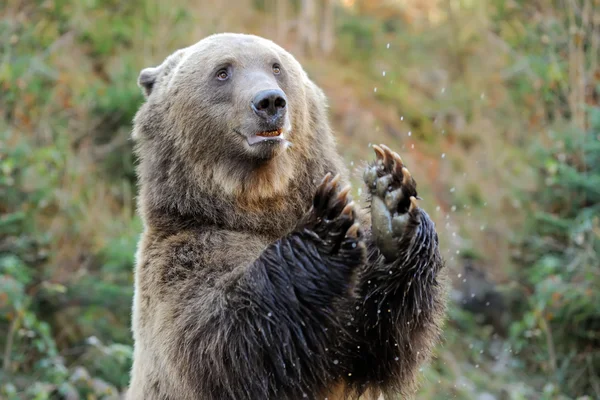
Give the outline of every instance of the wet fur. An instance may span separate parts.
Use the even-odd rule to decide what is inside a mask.
[[[387,263],[370,237],[368,222],[363,224],[363,234],[352,247],[341,234],[336,255],[331,255],[327,237],[348,228],[340,222],[324,228],[311,219],[311,206],[321,178],[328,172],[341,175],[340,188],[348,181],[348,173],[339,155],[327,119],[325,98],[320,89],[313,84],[293,57],[270,41],[246,35],[214,35],[193,47],[178,51],[158,67],[146,69],[140,74],[140,84],[149,97],[136,116],[134,132],[140,163],[138,171],[140,186],[139,210],[145,224],[136,259],[133,322],[135,353],[128,399],[323,399],[348,399],[364,395],[377,397],[379,392],[411,394],[416,384],[416,372],[436,343],[444,312],[444,275],[435,230],[428,216],[418,208],[420,222],[398,243],[404,257]],[[255,47],[256,58],[271,53],[283,60],[290,78],[281,84],[290,102],[294,147],[262,164],[248,164],[225,136],[228,121],[213,117],[221,111],[196,108],[191,100],[206,95],[186,77],[196,69],[209,68],[223,56],[235,57],[237,42]],[[201,51],[202,66],[190,61]],[[355,211],[358,220],[366,220]]]

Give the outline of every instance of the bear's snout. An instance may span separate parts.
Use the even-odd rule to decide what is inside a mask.
[[[251,102],[251,106],[256,115],[260,117],[270,124],[279,127],[283,121],[286,111],[287,100],[284,92],[279,89],[271,89],[267,90],[261,90],[255,95]]]

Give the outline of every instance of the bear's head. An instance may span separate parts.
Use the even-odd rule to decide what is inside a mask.
[[[266,201],[284,194],[292,181],[308,178],[311,161],[332,147],[333,139],[327,120],[325,95],[309,78],[297,60],[289,53],[271,41],[254,35],[224,33],[210,36],[189,47],[178,50],[157,66],[143,69],[137,80],[147,99],[135,116],[133,133],[140,161],[139,172],[143,196],[157,207],[177,208],[179,213],[187,214],[199,206],[195,200],[208,193],[224,199],[241,199],[247,204]]]

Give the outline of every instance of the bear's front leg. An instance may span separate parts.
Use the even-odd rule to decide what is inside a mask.
[[[368,263],[359,281],[359,302],[356,307],[356,319],[361,351],[353,365],[353,385],[357,390],[376,389],[390,394],[398,392],[410,397],[415,389],[416,374],[419,367],[428,357],[438,338],[445,311],[445,291],[446,281],[438,245],[438,237],[433,223],[427,213],[417,205],[418,196],[415,181],[397,153],[382,145],[374,147],[377,159],[368,166],[364,174],[364,179],[369,191],[372,226],[368,243]]]

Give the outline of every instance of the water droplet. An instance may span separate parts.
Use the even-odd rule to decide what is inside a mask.
[[[386,48],[389,49],[390,47],[390,43],[387,43]]]
[[[454,204],[451,208],[452,213],[453,212],[456,211],[456,207]],[[452,188],[451,191],[452,193]]]
[[[490,302],[486,302],[486,304],[484,305],[489,306],[490,304]]]
[[[356,310],[359,310],[360,307],[358,306],[356,306]]]
[[[412,134],[412,133],[410,130],[408,133],[409,138],[411,136]]]
[[[441,207],[439,206],[437,206],[436,209],[436,211],[440,211]]]
[[[386,71],[382,71],[382,76],[386,77],[384,76],[386,76]]]
[[[483,225],[482,226],[481,224],[480,229],[482,232],[485,228],[485,226]]]
[[[392,273],[391,269],[389,272],[390,276]]]
[[[485,98],[485,94],[483,93],[482,94],[481,92],[480,97],[482,100]]]
[[[352,373],[348,373],[348,376],[352,376]]]
[[[411,144],[411,149],[414,149],[414,144]]]
[[[358,192],[357,190],[359,196],[361,196],[362,192],[362,188],[358,188]]]
[[[272,314],[270,311],[267,315],[269,316],[267,317],[271,317],[272,315]]]
[[[460,250],[457,250],[456,253],[458,256],[460,254]]]
[[[462,274],[460,273],[456,276],[459,278],[463,277],[462,276]]]
[[[446,154],[444,153],[442,153],[441,158],[445,158]]]
[[[332,362],[336,365],[339,363],[339,359],[338,361],[337,359]]]
[[[450,190],[451,194],[452,193],[455,191],[455,187],[452,187]]]
[[[475,368],[479,368],[479,364],[476,364]]]
[[[352,160],[350,163],[350,166],[353,166],[354,164],[354,163]]]
[[[375,87],[374,90],[374,92],[377,92],[377,87]]]
[[[445,87],[441,89],[441,93],[445,93],[446,89]]]
[[[398,361],[399,359],[399,357],[395,357],[395,360]]]
[[[401,122],[404,118],[402,115],[400,118]]]
[[[377,313],[380,314],[381,310],[377,310]]]

